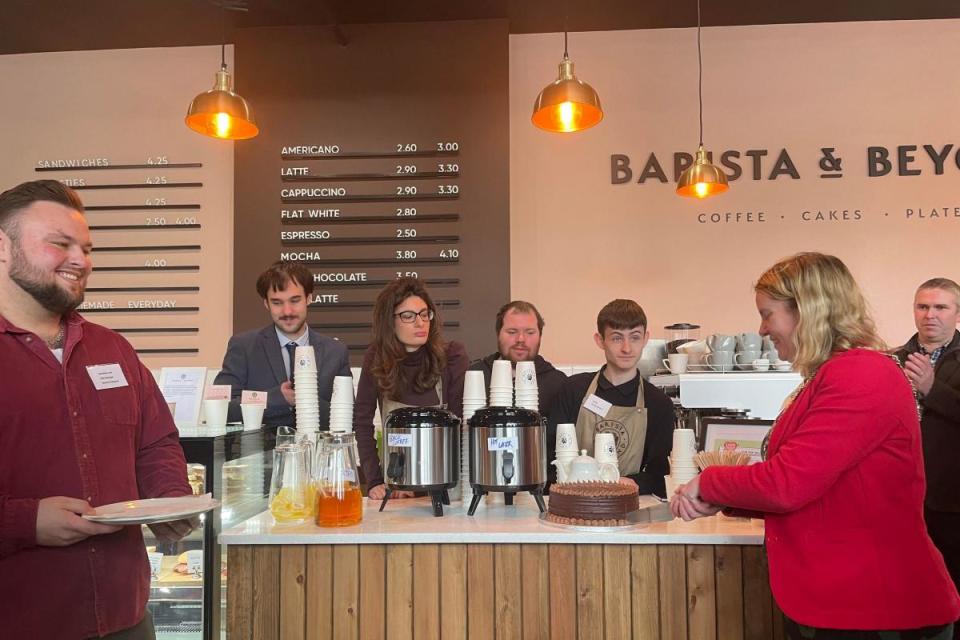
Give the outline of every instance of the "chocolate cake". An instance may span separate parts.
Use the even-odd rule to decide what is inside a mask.
[[[617,483],[601,482],[585,482],[581,483],[558,483],[551,486],[546,519],[552,522],[582,526],[614,526],[627,524],[627,514],[639,510],[639,498],[637,486]]]

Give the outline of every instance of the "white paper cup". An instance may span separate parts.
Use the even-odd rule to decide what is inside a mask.
[[[315,357],[315,351],[313,347],[309,345],[307,346],[298,346],[295,351],[295,362],[293,367],[295,371],[309,371],[316,372],[317,369]]]
[[[493,362],[490,384],[491,390],[496,389],[513,389],[513,375],[511,361],[499,359]]]
[[[676,455],[681,452],[688,452],[691,456],[695,451],[695,435],[693,429],[674,429],[673,434],[673,438],[672,455]]]
[[[572,452],[576,456],[579,452],[575,424],[571,423],[562,423],[557,425],[556,440],[556,450],[558,457],[564,452]]]
[[[203,409],[205,418],[205,422],[208,427],[221,428],[226,426],[229,404],[230,401],[226,399],[218,399],[216,400],[203,400]]]
[[[331,402],[348,402],[352,404],[354,400],[354,389],[352,376],[335,376],[333,383],[331,398]]]
[[[484,375],[484,371],[468,371],[465,373],[464,386],[464,404],[468,400],[473,400],[482,401],[485,405],[487,396],[486,393]]]
[[[521,361],[516,364],[514,385],[517,391],[535,389],[537,388],[537,381],[534,361]]]
[[[247,429],[257,429],[262,425],[262,421],[265,408],[265,405],[261,404],[241,404],[241,410],[244,428]]]
[[[601,464],[618,464],[618,459],[615,439],[613,433],[596,433],[594,444],[594,456],[597,462]]]
[[[665,486],[666,498],[669,499],[674,495],[677,486],[674,482],[673,478],[669,474],[664,477],[665,482]]]

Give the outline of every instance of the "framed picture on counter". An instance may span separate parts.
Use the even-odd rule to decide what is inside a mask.
[[[714,452],[725,451],[742,451],[750,454],[752,463],[761,461],[761,447],[764,439],[772,427],[774,421],[766,420],[738,419],[722,419],[713,420],[706,418],[703,422],[704,432],[702,450]]]

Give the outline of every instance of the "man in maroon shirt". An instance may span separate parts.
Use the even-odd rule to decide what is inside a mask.
[[[74,309],[81,303],[92,266],[90,236],[80,200],[75,192],[55,181],[28,182],[0,194],[0,635],[13,638],[76,639],[108,636],[112,638],[153,638],[153,627],[145,608],[149,590],[149,567],[139,526],[113,527],[82,519],[98,505],[142,498],[189,495],[184,457],[170,413],[149,371],[139,361],[133,348],[118,334],[83,319]],[[190,532],[191,522],[181,521],[152,527],[159,540],[174,541]]]

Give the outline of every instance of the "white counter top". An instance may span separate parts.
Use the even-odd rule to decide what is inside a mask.
[[[321,528],[311,523],[291,525],[275,524],[270,512],[264,512],[222,533],[219,537],[221,544],[266,545],[293,544],[438,544],[446,543],[503,544],[531,543],[550,544],[709,544],[759,545],[763,543],[764,530],[762,521],[717,516],[689,522],[678,520],[641,525],[612,532],[589,532],[562,529],[541,523],[536,505],[530,496],[516,496],[515,505],[493,504],[488,507],[482,501],[474,516],[466,516],[467,505],[459,503],[444,507],[444,517],[433,517],[428,497],[390,501],[382,513],[378,512],[379,501],[364,500],[364,518],[359,525],[341,528]]]

